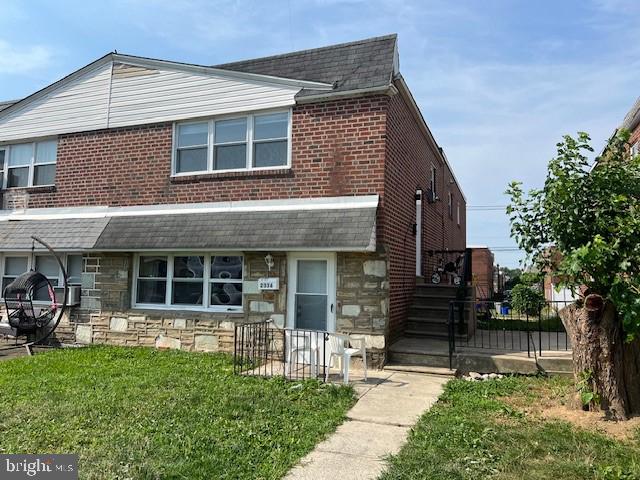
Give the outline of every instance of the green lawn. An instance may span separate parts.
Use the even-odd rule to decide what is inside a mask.
[[[640,479],[640,442],[637,436],[626,440],[617,440],[594,431],[580,428],[561,420],[545,419],[538,415],[526,413],[510,400],[517,398],[521,405],[532,405],[542,401],[541,395],[547,396],[572,390],[567,380],[520,377],[513,377],[483,382],[471,382],[456,380],[449,383],[440,401],[424,415],[411,433],[409,441],[397,456],[392,457],[390,469],[381,476],[382,480],[405,479],[453,480],[458,479],[520,479],[524,480],[571,479]]]
[[[272,479],[281,477],[320,440],[337,427],[354,401],[352,389],[325,385],[315,381],[290,383],[278,378],[267,380],[232,375],[232,360],[228,355],[159,351],[142,348],[92,347],[88,348],[58,350],[30,357],[0,362],[0,453],[76,453],[80,455],[80,478],[87,479],[250,479]]]

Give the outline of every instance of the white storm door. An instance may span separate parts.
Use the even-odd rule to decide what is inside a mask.
[[[336,293],[336,253],[311,253],[289,253],[288,258],[288,264],[289,274],[287,307],[287,328],[335,332]]]

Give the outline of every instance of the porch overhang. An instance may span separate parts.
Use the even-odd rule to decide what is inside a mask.
[[[316,199],[234,202],[202,204],[168,205],[148,207],[93,207],[82,209],[37,209],[0,216],[0,251],[23,251],[32,249],[31,235],[37,235],[60,251],[186,251],[207,250],[250,251],[376,251],[376,218],[378,199],[376,195],[361,197],[333,197]]]

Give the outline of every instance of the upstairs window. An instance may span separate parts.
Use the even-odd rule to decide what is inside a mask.
[[[257,170],[280,168],[289,166],[290,150],[290,111],[256,114],[198,122],[180,123],[176,125],[173,170],[173,175],[184,175],[228,171]]]
[[[448,214],[450,219],[453,219],[453,197],[451,192],[448,192]]]
[[[6,169],[6,187],[10,188],[19,187],[42,186],[54,185],[55,180],[57,149],[57,140],[46,140],[38,142],[10,145],[0,152],[0,158],[2,161],[3,174]],[[4,165],[6,159],[6,167]]]

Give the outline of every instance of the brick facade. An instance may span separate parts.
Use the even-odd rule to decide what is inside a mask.
[[[172,138],[172,124],[168,123],[64,135],[59,138],[55,188],[12,189],[5,193],[5,202],[21,202],[33,208],[102,205],[114,206],[272,199],[350,195],[383,194],[386,111],[388,96],[376,96],[298,106],[293,109],[292,132],[292,148],[293,168],[268,172],[243,172],[177,177],[171,178]]]
[[[393,96],[377,95],[294,106],[292,118],[292,168],[266,172],[225,173],[171,178],[171,167],[173,126],[167,123],[63,135],[59,137],[55,188],[12,189],[4,193],[4,206],[57,207],[108,205],[113,206],[300,198],[379,194],[380,198],[377,233],[378,252],[366,254],[339,253],[337,263],[337,330],[366,334],[374,365],[383,365],[389,340],[401,335],[415,286],[415,237],[412,232],[415,215],[415,189],[428,189],[431,164],[437,168],[439,202],[423,205],[423,249],[464,249],[466,243],[464,198],[434,143],[424,131],[402,95],[397,93]],[[160,338],[179,344],[180,348],[205,349],[215,345],[224,350],[229,348],[229,333],[233,321],[273,316],[283,322],[286,311],[286,255],[274,254],[281,283],[280,292],[245,292],[245,314],[223,314],[165,311],[143,311],[130,309],[132,254],[96,254],[86,255],[82,306],[73,312],[60,334],[74,334],[85,341],[152,345]],[[245,280],[251,282],[264,275],[264,253],[246,253],[245,258]],[[447,201],[449,191],[453,196],[453,214],[449,215]],[[460,223],[457,218],[458,201],[460,205]]]
[[[466,206],[465,201],[446,164],[441,161],[435,146],[421,129],[404,98],[399,94],[391,99],[387,115],[387,134],[385,174],[385,196],[382,203],[383,235],[389,256],[390,270],[390,314],[389,335],[393,339],[402,333],[415,288],[416,274],[415,259],[416,239],[412,231],[416,218],[415,193],[417,188],[425,190],[429,187],[432,165],[436,168],[437,192],[439,200],[430,204],[424,201],[422,206],[423,242],[422,251],[446,249],[463,250],[466,245]],[[453,198],[453,214],[449,216],[447,199],[450,191]],[[457,206],[460,202],[460,225],[457,221]]]

